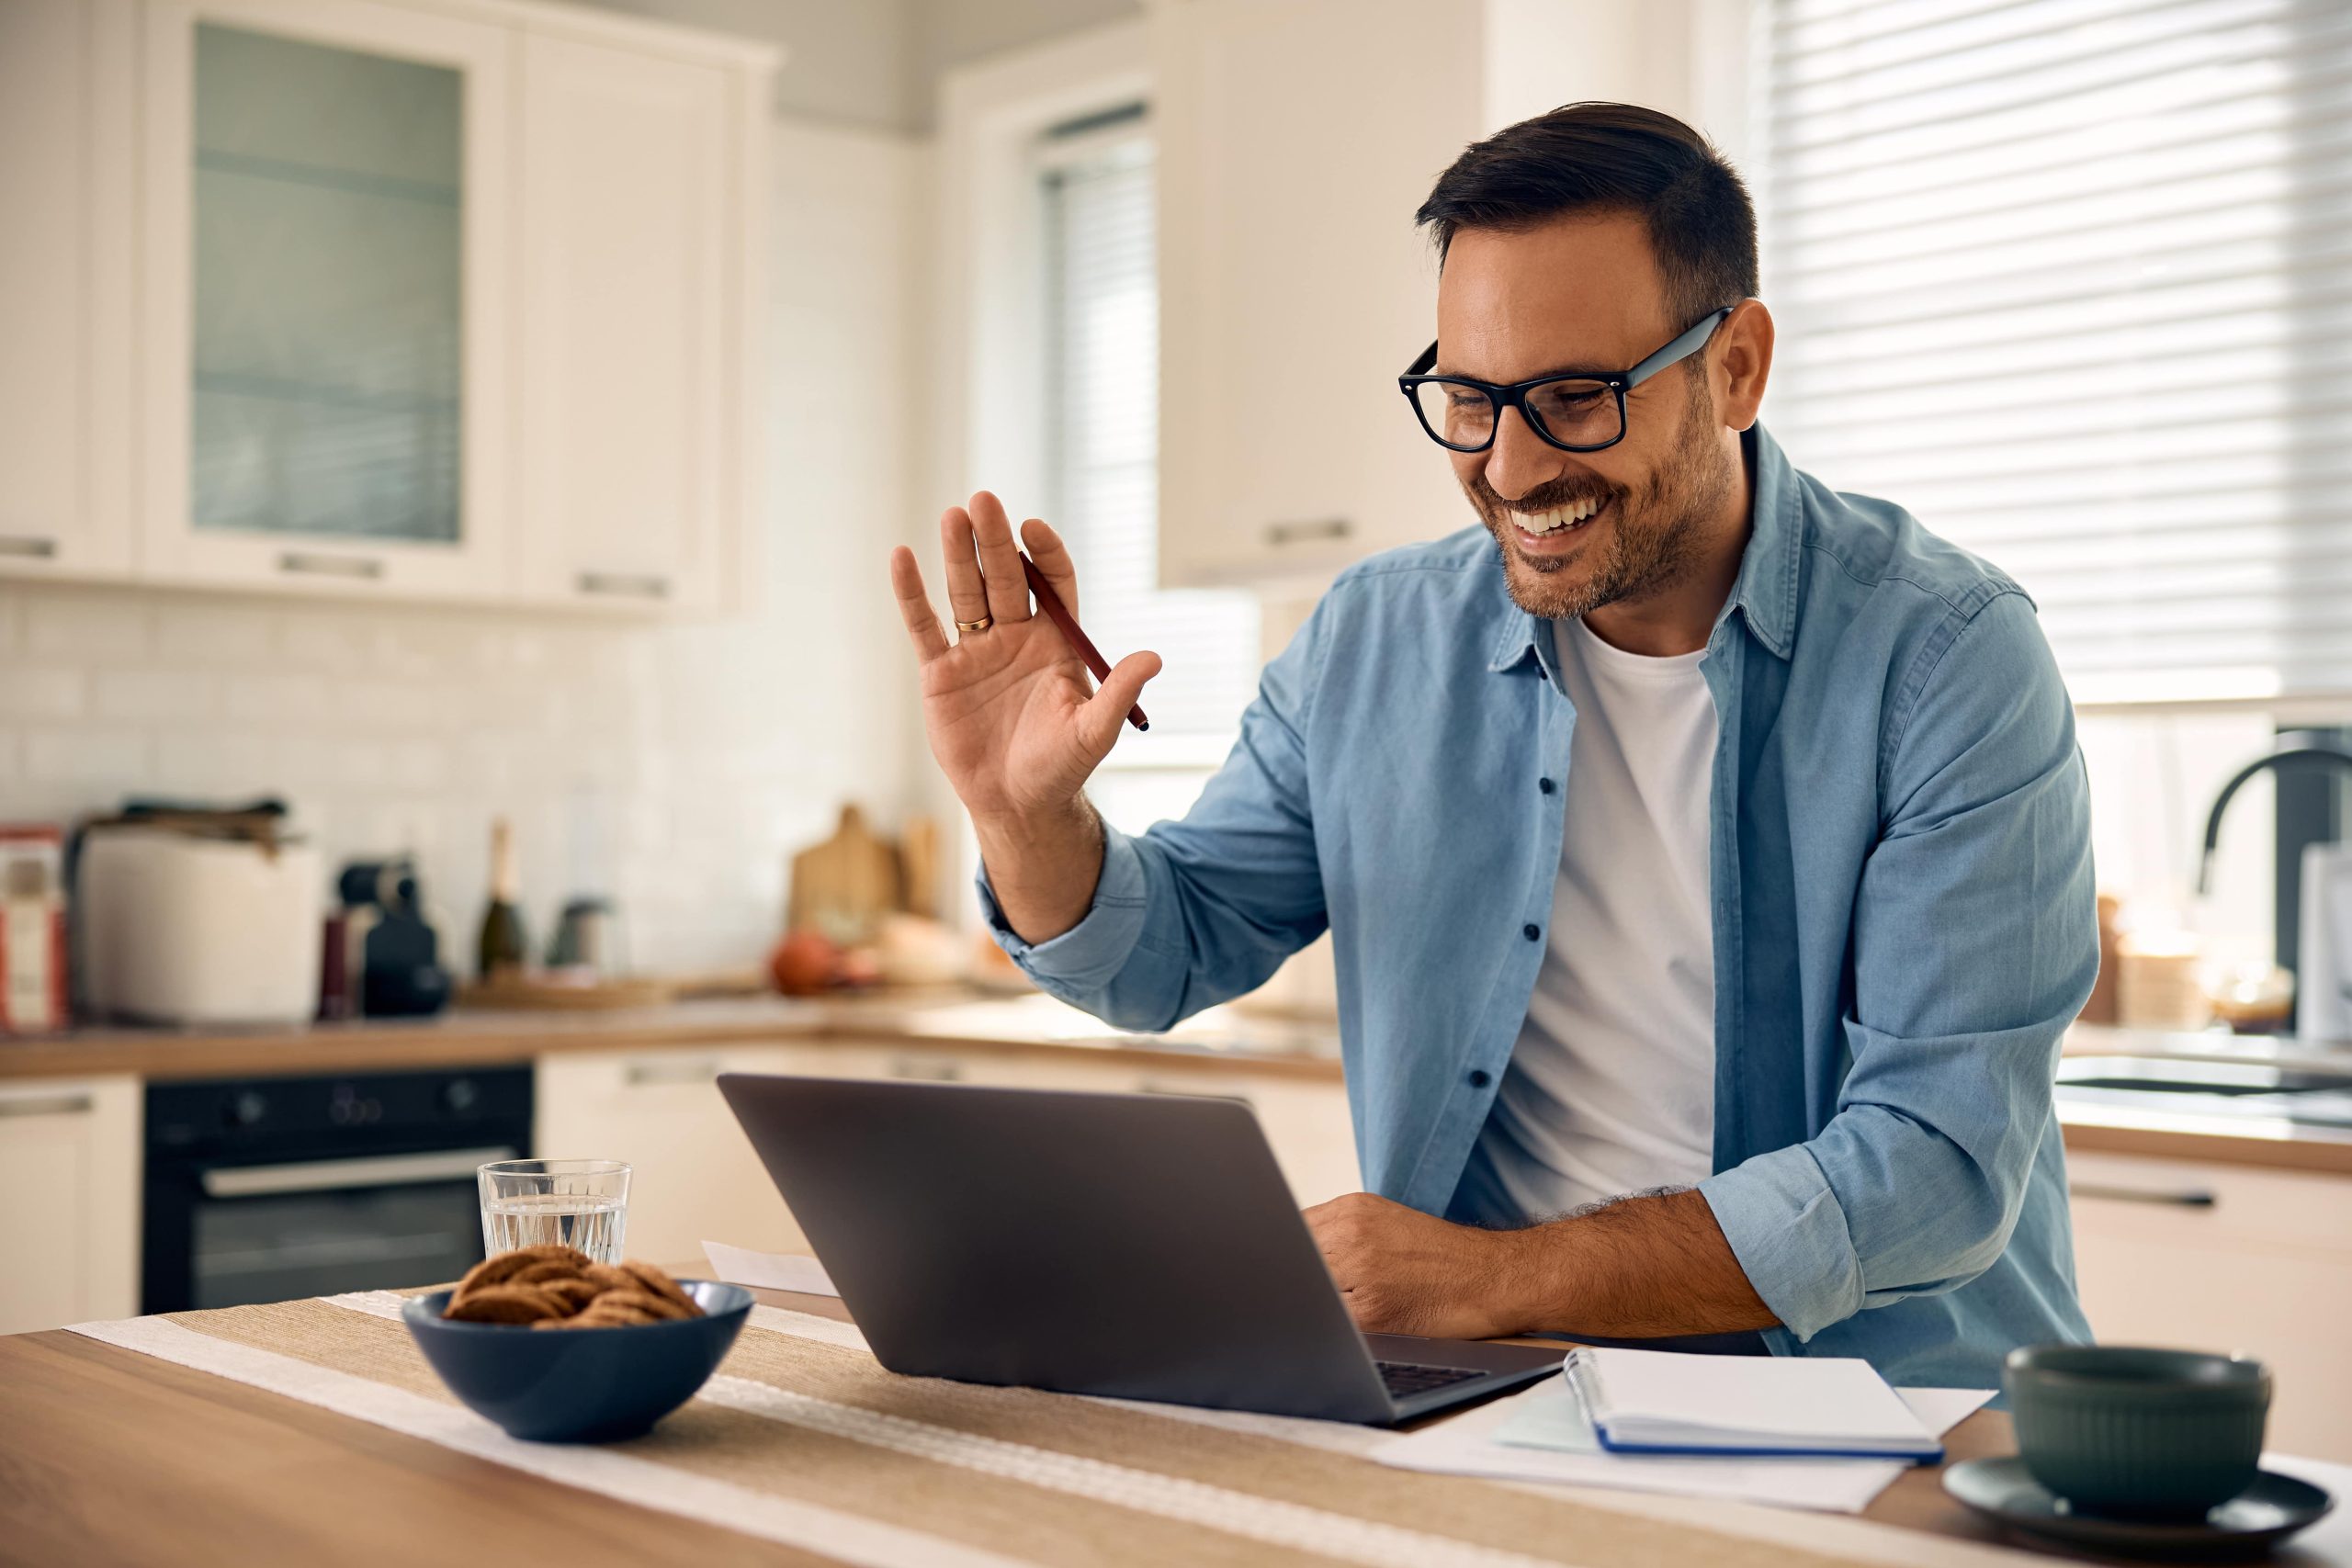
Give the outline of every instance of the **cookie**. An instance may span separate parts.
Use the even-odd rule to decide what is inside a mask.
[[[520,1324],[562,1316],[569,1307],[539,1286],[499,1284],[478,1288],[461,1298],[452,1299],[443,1316],[457,1321],[500,1324]]]
[[[593,1281],[576,1276],[543,1281],[538,1287],[563,1303],[563,1311],[569,1314],[583,1309],[604,1292],[603,1288]]]
[[[533,1328],[564,1329],[633,1326],[660,1321],[651,1314],[624,1303],[608,1303],[601,1299],[582,1312],[570,1317],[549,1319],[533,1323]]]
[[[645,1314],[650,1320],[673,1320],[690,1316],[690,1309],[650,1292],[633,1289],[610,1291],[602,1293],[586,1310],[594,1311],[608,1307],[622,1308]]]
[[[678,1316],[704,1316],[701,1307],[665,1271],[652,1264],[628,1259],[618,1266],[622,1271],[631,1276],[641,1289],[672,1303],[682,1310]]]
[[[561,1280],[582,1280],[580,1268],[565,1260],[548,1260],[530,1264],[508,1277],[503,1283],[510,1285],[542,1284]]]
[[[582,1270],[582,1277],[594,1283],[602,1290],[640,1288],[636,1279],[616,1267],[597,1263],[589,1263]]]
[[[578,1316],[590,1325],[605,1326],[631,1326],[662,1321],[656,1313],[627,1303],[600,1299]],[[620,1292],[607,1292],[610,1296]]]
[[[504,1251],[474,1266],[459,1281],[453,1297],[461,1297],[475,1290],[507,1283],[517,1274],[534,1265],[549,1262],[563,1262],[579,1271],[590,1266],[590,1259],[576,1248],[559,1244],[547,1244]]]

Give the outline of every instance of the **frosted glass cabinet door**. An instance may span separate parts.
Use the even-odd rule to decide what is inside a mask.
[[[258,586],[495,596],[512,588],[504,518],[506,237],[512,175],[506,124],[511,35],[505,29],[357,0],[167,0],[148,8],[150,270],[148,563],[164,576]]]

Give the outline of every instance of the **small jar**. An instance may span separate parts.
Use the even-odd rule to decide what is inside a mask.
[[[2119,968],[2117,987],[2118,1022],[2126,1027],[2184,1031],[2202,1030],[2213,1020],[2213,1007],[2203,982],[2198,941],[2194,933],[2178,930],[2124,932],[2119,943]]]

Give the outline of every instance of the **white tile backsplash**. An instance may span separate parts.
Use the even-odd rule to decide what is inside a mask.
[[[75,719],[84,713],[88,682],[83,671],[72,668],[35,667],[20,662],[9,670],[6,681],[0,681],[0,717],[20,719]],[[11,629],[7,623],[0,623],[0,635]]]
[[[211,719],[219,705],[220,679],[210,673],[190,672],[169,667],[101,671],[93,676],[91,711],[96,719],[141,722],[187,722]]]
[[[157,621],[157,652],[164,664],[175,670],[191,666],[220,666],[246,671],[272,659],[272,628],[267,622],[231,608],[187,604],[175,606]]]
[[[135,790],[153,787],[153,738],[142,730],[91,724],[72,728],[45,728],[28,730],[24,736],[25,776],[33,784],[89,786],[93,790]],[[47,798],[60,798],[53,790]]]
[[[51,590],[26,599],[21,615],[23,653],[33,659],[99,665],[137,664],[149,657],[153,647],[151,604],[143,598],[84,590]]]
[[[864,412],[858,420],[772,417],[763,587],[755,615],[718,623],[649,624],[573,615],[18,582],[0,586],[0,819],[62,820],[114,807],[126,794],[181,794],[232,802],[271,790],[291,800],[331,869],[357,855],[414,852],[462,968],[486,890],[489,819],[502,812],[514,821],[533,942],[543,942],[576,879],[602,880],[620,902],[632,957],[643,968],[701,968],[756,962],[777,933],[788,853],[831,832],[841,800],[855,797],[886,825],[920,799],[914,672],[886,584],[887,552],[931,513],[913,489],[922,434],[906,423],[922,344],[915,217],[923,153],[914,142],[865,131],[785,124],[774,142],[773,332],[780,409],[828,371],[855,366]]]

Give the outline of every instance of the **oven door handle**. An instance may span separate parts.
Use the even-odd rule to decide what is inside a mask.
[[[471,1179],[481,1164],[516,1157],[518,1151],[510,1145],[481,1148],[245,1167],[204,1168],[199,1179],[206,1195],[218,1199],[288,1194]]]

